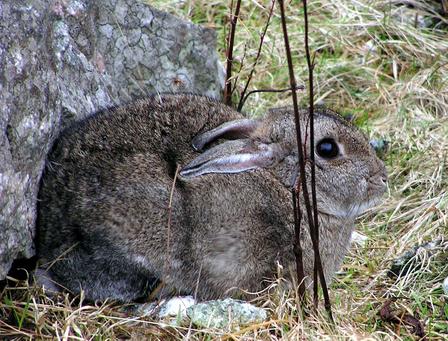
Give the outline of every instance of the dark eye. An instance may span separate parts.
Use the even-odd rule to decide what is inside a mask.
[[[339,155],[339,148],[337,144],[333,139],[329,138],[324,138],[326,139],[323,139],[318,143],[316,147],[316,151],[319,156],[323,158],[328,159],[334,158]]]

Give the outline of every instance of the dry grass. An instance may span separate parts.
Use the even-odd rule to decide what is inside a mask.
[[[311,29],[311,47],[316,53],[315,83],[317,100],[345,114],[353,114],[358,124],[373,138],[381,138],[390,142],[385,158],[390,176],[389,191],[384,204],[360,219],[357,230],[369,237],[366,246],[353,246],[331,288],[331,294],[336,322],[333,327],[324,316],[301,318],[297,313],[294,293],[281,293],[274,284],[269,292],[258,298],[256,304],[267,308],[270,313],[270,321],[234,332],[215,330],[195,330],[187,327],[169,328],[145,318],[130,318],[121,307],[111,304],[96,306],[82,305],[63,296],[50,300],[37,289],[27,287],[25,282],[12,282],[0,295],[0,335],[13,338],[108,339],[124,338],[139,339],[191,338],[200,340],[221,339],[244,340],[248,339],[407,340],[416,338],[408,327],[382,321],[378,312],[387,299],[394,299],[392,306],[399,313],[413,315],[423,322],[428,339],[446,339],[448,335],[448,297],[443,294],[441,283],[448,273],[448,20],[421,10],[391,5],[390,1],[346,0],[317,0],[310,3]],[[270,1],[244,1],[237,33],[235,55],[239,57],[237,65],[238,89],[233,96],[236,101],[252,64],[258,43],[258,34],[264,26]],[[276,13],[268,30],[260,62],[250,89],[283,88],[288,86],[286,59],[284,55],[279,18]],[[219,1],[188,0],[184,1],[155,1],[153,5],[199,23],[218,28],[219,52],[224,56],[224,26],[228,9]],[[303,19],[299,0],[288,4],[290,40],[295,47],[293,52],[298,83],[306,84],[307,75],[303,46]],[[424,242],[442,238],[441,244],[431,251],[419,250],[414,258],[418,259],[419,269],[402,274],[399,279],[386,277],[392,261],[404,251]],[[290,103],[287,94],[254,94],[243,108],[252,114],[262,114],[269,107]],[[439,21],[435,28],[422,28],[414,25],[430,17]]]

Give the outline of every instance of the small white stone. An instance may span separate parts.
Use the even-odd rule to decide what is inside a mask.
[[[195,304],[196,304],[195,299],[191,296],[186,296],[184,297],[175,297],[170,299],[160,306],[160,310],[158,314],[159,318],[163,319],[167,317],[180,317],[182,318],[186,316],[186,309]]]
[[[184,297],[175,297],[168,300],[164,299],[158,302],[152,302],[139,305],[135,307],[134,314],[137,316],[144,317],[146,316],[155,317],[160,320],[164,320],[167,326],[170,325],[175,326],[181,323],[186,317],[186,309],[197,303],[192,296],[186,296]]]
[[[447,295],[448,297],[448,277],[446,277],[443,282],[442,285],[443,290],[446,296]]]
[[[368,240],[368,237],[356,231],[353,231],[351,237],[351,242],[361,246],[365,246]]]
[[[372,54],[376,55],[378,51],[378,48],[373,40],[369,40],[364,44],[363,49],[365,53],[365,54],[372,53]]]

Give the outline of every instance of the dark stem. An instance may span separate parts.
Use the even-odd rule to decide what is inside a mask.
[[[297,199],[298,199],[297,195],[296,184],[294,184],[294,189],[292,192],[292,198],[294,214],[295,234],[295,241],[293,246],[293,250],[295,255],[296,260],[297,276],[299,297],[300,301],[304,302],[305,296],[305,279],[303,263],[303,259],[301,243],[300,238],[301,231],[300,230],[302,215],[300,209],[300,204]],[[300,185],[300,180],[299,180],[297,185]]]
[[[326,302],[325,306],[332,321],[331,307],[328,299],[328,291],[325,284],[326,284],[322,268],[322,264],[319,250],[316,239],[316,234],[314,226],[315,221],[310,203],[309,195],[306,180],[304,151],[301,136],[302,136],[298,111],[297,96],[295,90],[293,90],[292,94],[296,127],[296,132],[298,148],[299,162],[299,169],[302,189],[308,220],[310,232],[310,236],[312,241],[315,261],[316,262],[320,280],[323,285],[324,297],[326,297]],[[289,41],[286,24],[283,0],[279,0],[281,15],[281,19],[286,53],[287,57],[291,88],[295,89],[296,80],[295,80]],[[299,197],[300,192],[296,190],[296,196]],[[315,146],[311,145],[311,149]]]
[[[309,92],[309,113],[310,135],[310,149],[311,171],[311,189],[313,213],[314,236],[317,249],[318,251],[319,245],[318,216],[316,202],[315,175],[315,166],[314,143],[314,103],[313,72],[314,66],[311,62],[309,46],[309,29],[308,24],[307,1],[303,0],[304,14],[304,27],[305,51],[308,68]],[[314,306],[317,310],[318,304],[318,272],[319,272],[317,263],[315,258],[313,272],[313,300]]]
[[[180,168],[179,164],[176,169],[170,193],[169,200],[167,208],[168,213],[167,226],[166,247],[167,253],[166,258],[164,264],[164,271],[166,272],[170,268],[171,248],[171,234],[172,212],[172,205],[173,199],[176,183],[180,169]],[[159,290],[163,290],[165,289],[163,281],[159,286],[160,287],[161,285],[161,288],[156,288]]]
[[[263,92],[270,93],[280,93],[293,90],[290,88],[285,88],[283,89],[263,89],[253,90],[247,93],[240,104],[238,108],[238,111],[240,111],[244,105],[246,101],[249,96],[255,93]],[[299,85],[294,89],[299,90],[303,90],[304,88],[303,86]]]
[[[311,189],[313,213],[313,225],[314,231],[310,231],[310,233],[314,234],[313,243],[314,254],[319,254],[319,226],[317,205],[316,190],[315,165],[314,142],[314,86],[313,82],[314,60],[314,55],[312,61],[311,58],[309,44],[309,31],[307,5],[307,0],[303,0],[305,33],[305,48],[309,79],[309,111],[310,133],[310,145],[311,177]],[[319,276],[324,297],[325,307],[332,321],[333,320],[327,285],[321,262],[317,261],[320,259],[320,255],[315,258],[313,276],[313,285],[314,293],[313,297],[314,305],[317,310],[318,302],[318,292],[317,277]]]
[[[238,71],[236,72],[236,76],[233,81],[234,86],[232,88],[231,93],[231,97],[237,88],[236,84],[238,84],[239,75],[240,75],[243,68],[244,68],[244,64],[246,57],[247,48],[247,44],[244,44],[244,48],[242,57],[240,62],[239,65]]]
[[[244,88],[240,96],[240,100],[237,107],[237,111],[241,111],[242,108],[246,99],[245,96],[248,87],[251,80],[257,64],[258,63],[265,36],[272,17],[275,0],[272,0],[270,9],[267,21],[263,31],[260,37],[260,40],[256,57],[249,75]]]
[[[289,72],[289,76],[292,93],[295,121],[297,143],[299,159],[299,178],[301,181],[301,186],[303,193],[309,224],[311,229],[313,223],[310,202],[306,184],[305,163],[304,152],[301,135],[302,136],[299,116],[298,111],[298,106],[297,95],[295,90],[296,84],[293,67],[288,35],[287,31],[283,0],[279,0],[278,2],[280,6],[282,27]],[[300,236],[300,229],[301,231],[300,221],[297,219],[295,227],[295,235],[296,233],[295,242]],[[294,190],[297,202],[299,201],[300,193],[298,189]],[[300,211],[294,202],[294,209],[299,212],[294,213],[298,216]],[[296,243],[295,247],[301,251],[301,246]],[[303,263],[298,267],[303,269]],[[298,264],[301,261],[296,259]],[[301,277],[299,273],[297,277]]]
[[[231,81],[232,70],[233,54],[234,40],[237,22],[240,10],[241,0],[237,0],[235,12],[232,16],[231,21],[231,29],[228,36],[227,43],[227,51],[226,56],[227,60],[226,71],[226,79],[224,95],[224,104],[231,105],[232,84]]]

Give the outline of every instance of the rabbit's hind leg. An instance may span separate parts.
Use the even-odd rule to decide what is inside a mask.
[[[112,299],[122,302],[128,302],[141,300],[148,296],[151,292],[159,283],[158,279],[147,271],[137,264],[130,262],[125,255],[118,254],[110,249],[106,250],[94,249],[96,250],[88,252],[77,246],[62,258],[52,263],[45,273],[40,270],[45,276],[38,276],[41,278],[47,278],[45,282],[40,281],[41,284],[52,284],[51,290],[61,288],[72,292],[77,295],[83,290],[85,299],[89,301]]]
[[[53,295],[58,293],[62,291],[61,290],[60,286],[53,280],[51,273],[47,270],[43,268],[40,267],[35,270],[33,274],[34,278],[34,283],[38,286],[44,289],[46,294],[49,296],[53,296]]]

